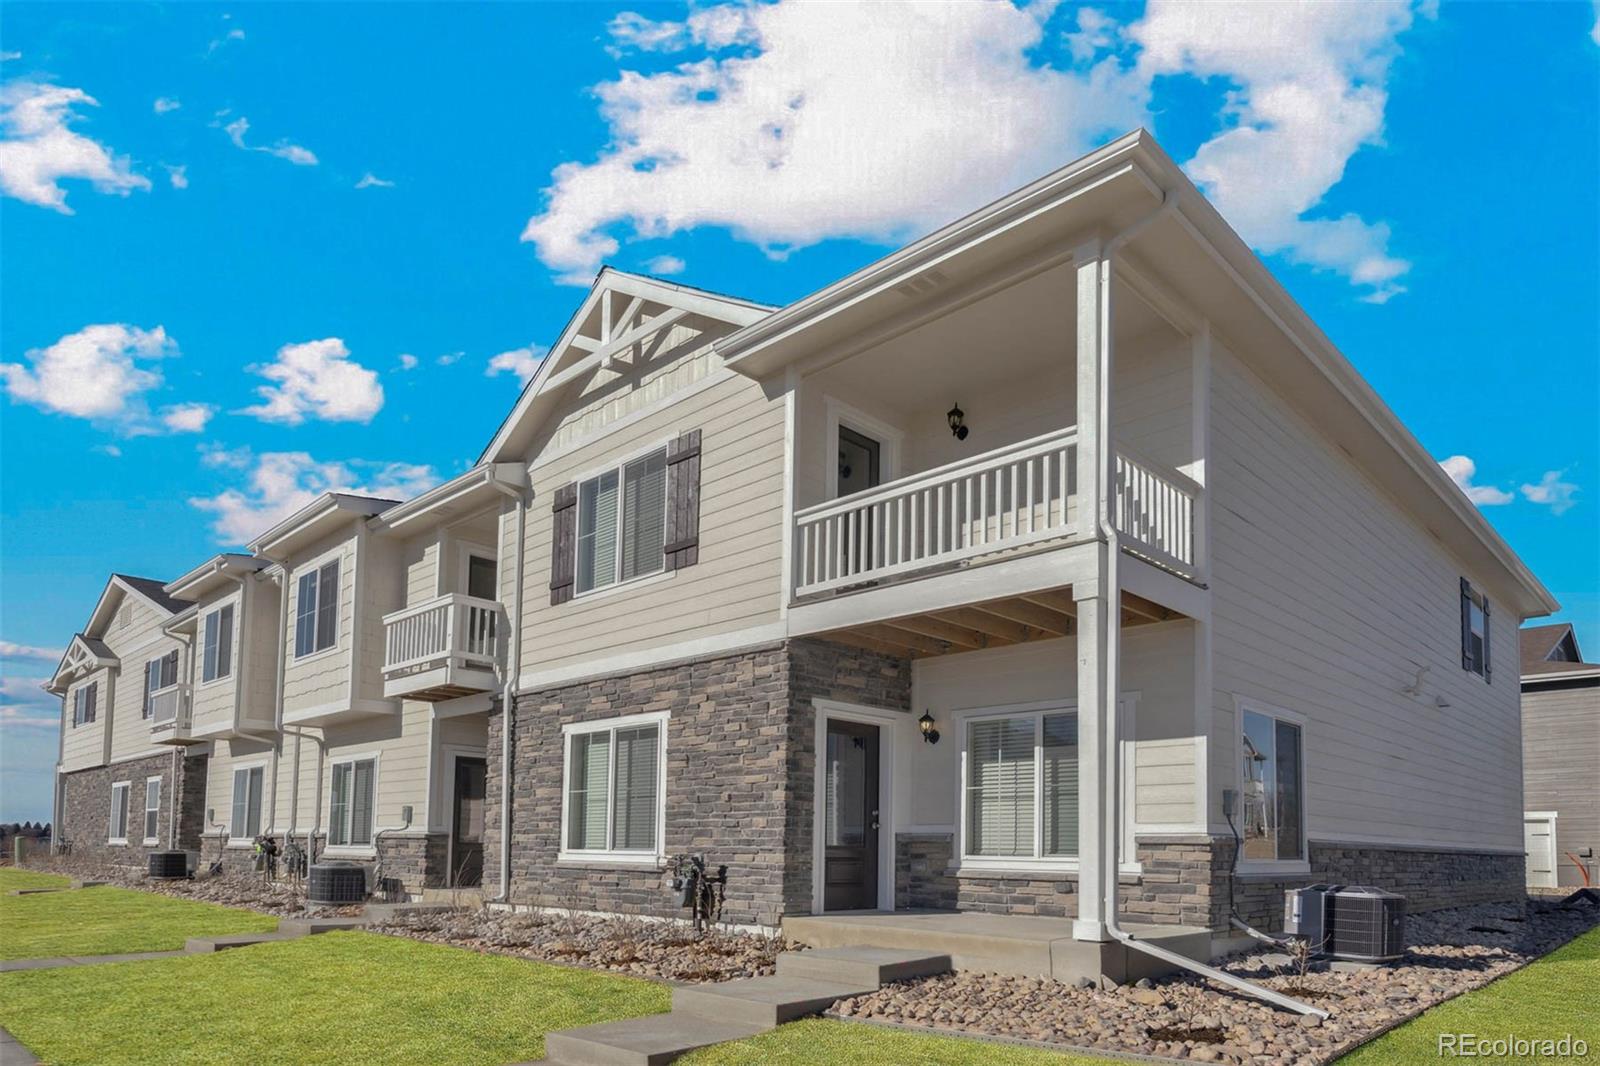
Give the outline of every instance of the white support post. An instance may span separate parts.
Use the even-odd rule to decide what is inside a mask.
[[[1201,319],[1191,339],[1192,370],[1191,379],[1191,460],[1182,471],[1203,488],[1195,501],[1192,529],[1196,581],[1209,585],[1210,510],[1208,477],[1209,471],[1212,359],[1212,344],[1209,320]],[[1194,751],[1196,788],[1194,822],[1201,831],[1209,831],[1212,823],[1211,808],[1215,794],[1210,787],[1213,776],[1210,763],[1214,700],[1211,621],[1209,616],[1194,622]]]
[[[1094,577],[1074,582],[1073,594],[1077,610],[1077,667],[1079,782],[1079,876],[1078,913],[1073,928],[1074,939],[1097,942],[1110,940],[1102,891],[1108,860],[1105,821],[1109,775],[1105,757],[1106,713],[1111,704],[1107,672],[1107,625],[1117,624],[1112,593],[1107,587],[1107,544],[1096,538]],[[1100,348],[1106,323],[1104,319],[1102,248],[1097,240],[1074,249],[1077,320],[1076,340],[1078,512],[1083,532],[1097,532],[1097,499],[1108,489],[1104,442],[1109,427],[1102,424],[1099,400],[1102,386]]]

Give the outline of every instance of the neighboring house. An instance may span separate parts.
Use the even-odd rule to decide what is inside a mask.
[[[1530,888],[1580,887],[1590,883],[1600,885],[1600,753],[1600,663],[1584,663],[1571,624],[1564,623],[1525,628],[1521,632],[1521,670],[1527,883]]]
[[[1229,930],[1229,897],[1250,922],[1279,927],[1283,887],[1331,879],[1397,888],[1415,909],[1519,896],[1524,889],[1517,682],[1490,667],[1514,656],[1517,624],[1558,605],[1148,134],[1132,134],[799,301],[779,309],[606,268],[471,471],[404,504],[328,495],[255,541],[256,585],[279,588],[282,641],[254,636],[282,680],[239,718],[273,725],[208,739],[211,805],[240,844],[254,827],[382,868],[406,889],[481,880],[488,897],[552,907],[679,915],[669,864],[686,852],[729,867],[725,919],[772,926],[790,915],[863,908],[945,907],[1072,917],[1080,939],[1104,939],[1109,884],[1128,919]]]

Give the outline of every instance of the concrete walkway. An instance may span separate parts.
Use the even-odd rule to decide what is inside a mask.
[[[184,955],[183,950],[88,956],[23,959],[0,962],[0,973],[124,962],[143,961]]]
[[[36,1066],[40,1061],[29,1049],[18,1041],[4,1028],[0,1028],[0,1066]]]
[[[882,948],[850,947],[779,954],[776,975],[718,983],[674,986],[672,1012],[548,1033],[544,1042],[549,1066],[660,1066],[698,1048],[749,1038],[803,1016],[822,1012],[838,1000],[875,991],[885,983],[946,972],[950,967],[949,956]]]

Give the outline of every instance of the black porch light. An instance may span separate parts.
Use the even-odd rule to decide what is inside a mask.
[[[963,441],[967,438],[969,430],[964,424],[964,412],[956,404],[947,414],[947,421],[953,435],[959,440]]]
[[[918,724],[925,742],[936,745],[940,738],[940,733],[934,726],[934,720],[929,712],[925,710],[924,714],[918,719]]]

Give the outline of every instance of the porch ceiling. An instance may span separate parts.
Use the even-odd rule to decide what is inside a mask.
[[[903,658],[922,658],[1072,636],[1076,631],[1076,610],[1070,585],[950,609],[914,614],[816,634],[819,638]],[[1123,591],[1121,617],[1123,628],[1158,623],[1185,617],[1182,613],[1155,603],[1143,597]]]

